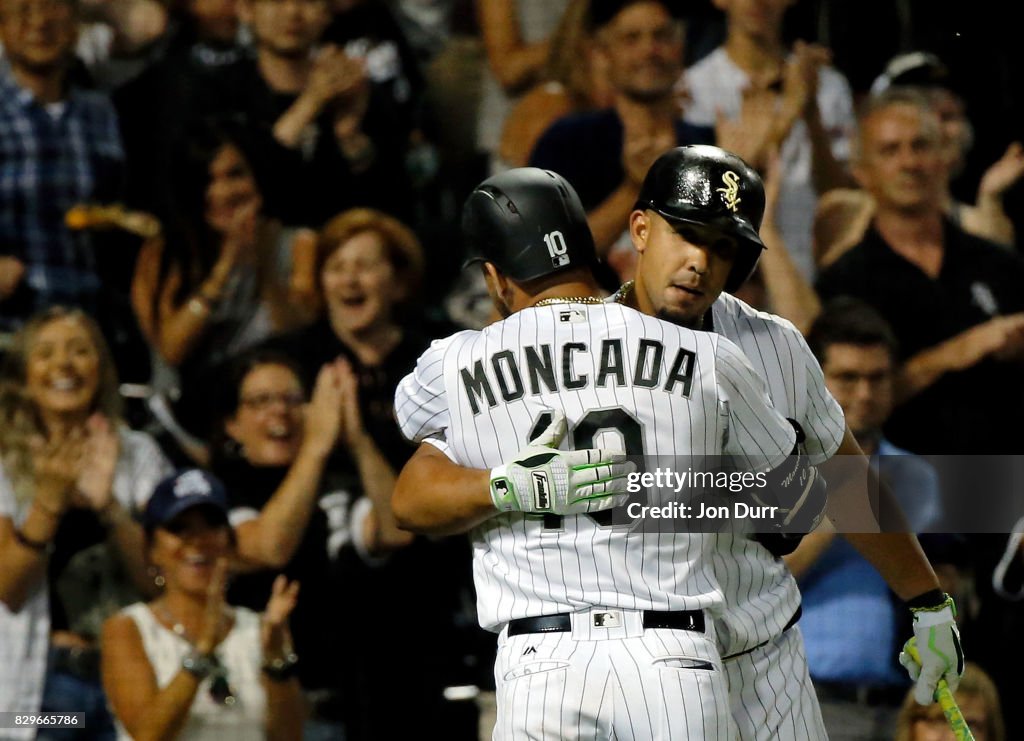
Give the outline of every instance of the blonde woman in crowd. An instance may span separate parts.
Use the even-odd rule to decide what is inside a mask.
[[[131,514],[143,508],[155,483],[170,470],[156,443],[145,434],[129,430],[122,421],[116,373],[106,345],[95,322],[79,310],[52,307],[33,317],[13,340],[0,390],[0,581],[0,710],[27,712],[74,709],[86,712],[86,725],[114,733],[99,680],[99,652],[96,641],[102,620],[153,586],[144,566],[142,530]]]
[[[999,696],[995,684],[988,674],[976,664],[968,662],[960,684],[955,694],[955,698],[976,741],[1007,741]],[[895,741],[956,741],[955,737],[938,702],[927,706],[918,705],[909,691],[898,716]]]

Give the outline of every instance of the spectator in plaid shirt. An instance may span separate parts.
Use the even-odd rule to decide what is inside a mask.
[[[109,101],[100,94],[74,88],[67,81],[77,34],[77,0],[0,0],[0,35],[7,60],[0,62],[0,329],[15,329],[36,309],[59,302],[94,310],[101,286],[92,245],[86,232],[73,233],[64,225],[64,214],[78,202],[111,200],[119,183],[123,156],[115,113]]]

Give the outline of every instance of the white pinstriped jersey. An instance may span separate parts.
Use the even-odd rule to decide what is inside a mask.
[[[756,310],[737,298],[723,293],[712,306],[713,331],[737,344],[767,385],[774,407],[786,417],[796,420],[806,433],[805,448],[812,463],[818,465],[834,455],[841,443],[845,429],[845,419],[841,408],[825,387],[821,368],[799,331],[788,321],[778,316]],[[718,542],[713,550],[715,573],[724,591],[726,602],[725,614],[716,624],[723,657],[739,653],[770,639],[780,633],[800,605],[800,595],[796,582],[781,559],[776,559],[762,546],[749,538],[727,535],[713,535]]]
[[[795,436],[791,425],[769,406],[763,383],[734,344],[717,335],[686,330],[617,304],[592,305],[563,303],[527,309],[480,331],[466,331],[434,343],[396,390],[396,412],[402,432],[412,440],[433,439],[459,465],[489,469],[511,459],[525,445],[533,427],[546,409],[560,409],[566,414],[575,448],[616,445],[632,454],[651,456],[731,456],[739,469],[755,471],[776,467],[792,450]],[[591,514],[557,519],[510,512],[490,518],[472,532],[480,625],[495,631],[511,619],[599,606],[633,609],[675,610],[719,608],[723,595],[707,559],[714,540],[674,532],[678,523],[667,523],[661,532],[650,533],[650,520],[642,531],[601,524]]]

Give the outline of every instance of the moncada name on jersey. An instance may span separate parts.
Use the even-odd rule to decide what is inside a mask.
[[[661,386],[666,393],[678,392],[683,398],[690,398],[695,357],[692,350],[680,348],[666,367],[664,345],[656,340],[639,339],[631,355],[637,359],[634,364],[627,364],[622,339],[605,339],[599,346],[600,362],[593,380],[589,374],[575,372],[574,357],[578,354],[587,355],[590,350],[586,342],[569,342],[560,346],[556,353],[550,344],[523,346],[520,360],[510,349],[491,354],[489,362],[479,359],[470,367],[459,368],[461,382],[474,416],[479,414],[484,400],[489,408],[497,405],[496,387],[504,403],[524,398],[528,382],[531,396],[546,392],[558,393],[563,390],[576,391],[583,389],[593,382],[599,387],[628,385],[651,389]],[[561,360],[556,366],[555,357]]]

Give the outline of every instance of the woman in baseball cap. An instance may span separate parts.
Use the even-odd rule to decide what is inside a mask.
[[[288,627],[288,617],[297,602],[298,584],[278,576],[264,615],[225,604],[228,565],[235,553],[235,537],[228,518],[227,496],[223,485],[214,475],[192,468],[167,477],[157,485],[143,515],[147,557],[164,592],[153,601],[129,606],[104,624],[103,683],[117,720],[119,738],[150,737],[198,740],[230,738],[301,738],[302,699],[294,671],[297,663]]]

